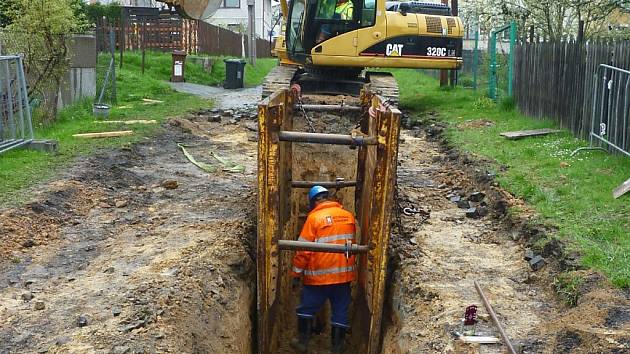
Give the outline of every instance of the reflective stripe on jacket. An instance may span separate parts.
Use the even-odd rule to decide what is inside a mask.
[[[344,245],[348,242],[355,243],[355,220],[352,214],[344,209],[339,202],[327,201],[316,206],[309,214],[298,240],[301,241]],[[322,285],[339,284],[353,281],[356,277],[355,256],[351,255],[347,259],[345,254],[339,253],[328,253],[305,251],[298,251],[293,259],[293,267],[291,271],[293,276],[304,275],[303,281],[305,285]]]

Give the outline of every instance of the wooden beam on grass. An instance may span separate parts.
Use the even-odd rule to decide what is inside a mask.
[[[134,133],[133,131],[129,130],[125,131],[114,131],[110,132],[90,133],[74,134],[71,136],[78,138],[104,138],[117,137],[133,135]]]
[[[127,125],[140,124],[158,124],[157,120],[130,120],[126,121],[118,120],[105,120],[101,121],[95,121],[95,123],[100,124],[123,124]]]
[[[625,194],[630,191],[630,179],[628,179],[628,180],[614,190],[613,193],[614,198],[617,199],[624,195]]]
[[[164,103],[164,101],[151,99],[143,98],[142,100],[144,105],[150,105],[155,104]]]
[[[510,140],[515,140],[527,137],[542,136],[561,132],[561,130],[551,129],[545,128],[547,129],[528,130],[508,132],[501,133],[500,135]]]

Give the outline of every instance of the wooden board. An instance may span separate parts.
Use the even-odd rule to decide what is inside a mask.
[[[625,194],[630,191],[630,179],[628,179],[628,180],[614,190],[613,193],[614,198],[617,199]]]
[[[537,130],[527,130],[501,133],[500,135],[510,140],[514,140],[522,138],[536,136],[540,136],[557,133],[561,132],[561,130],[549,129],[539,129]]]
[[[490,336],[460,336],[459,338],[462,342],[467,343],[491,344],[498,344],[502,342],[499,338]]]
[[[124,136],[133,135],[133,131],[128,130],[130,131],[117,131],[109,132],[91,133],[75,134],[71,135],[74,137],[81,138],[98,138],[119,137]]]

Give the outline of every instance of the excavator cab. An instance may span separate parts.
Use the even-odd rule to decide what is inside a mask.
[[[326,40],[358,29],[364,24],[373,24],[375,15],[375,0],[364,1],[360,0],[292,0],[290,7],[289,18],[286,36],[287,40],[287,49],[291,59],[301,63],[306,63],[312,49]]]

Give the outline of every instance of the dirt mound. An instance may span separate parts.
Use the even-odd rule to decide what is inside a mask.
[[[626,353],[630,351],[630,299],[621,291],[612,287],[604,281],[600,281],[585,294],[581,296],[577,306],[572,308],[552,319],[541,328],[539,334],[551,338],[544,343],[540,343],[539,347],[543,353],[576,353],[580,354],[595,353]]]
[[[470,120],[463,123],[458,124],[457,127],[460,129],[479,129],[494,126],[495,123],[493,121],[486,119],[479,119],[477,120]]]
[[[13,252],[30,248],[36,246],[42,246],[57,239],[59,231],[62,226],[81,223],[80,219],[87,214],[90,209],[94,207],[102,195],[102,191],[89,188],[80,182],[76,181],[60,181],[49,184],[49,192],[42,194],[38,199],[27,204],[24,208],[8,210],[0,214],[0,257],[5,259],[11,256]]]

